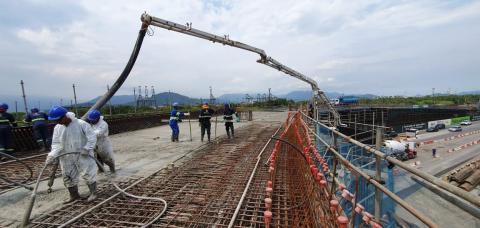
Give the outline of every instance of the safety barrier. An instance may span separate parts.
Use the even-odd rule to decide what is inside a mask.
[[[460,138],[471,135],[478,134],[480,133],[480,130],[476,130],[474,131],[473,131],[456,135],[454,136],[444,138],[435,140],[429,140],[417,143],[419,144],[417,145],[424,145],[436,143],[438,142],[449,141]]]

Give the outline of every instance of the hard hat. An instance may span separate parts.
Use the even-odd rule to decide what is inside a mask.
[[[36,113],[40,111],[39,110],[38,108],[32,108],[31,111],[32,113]]]
[[[100,118],[101,114],[100,111],[99,111],[95,109],[90,111],[87,114],[87,119],[90,121],[96,121]]]
[[[64,107],[58,106],[53,106],[50,110],[48,115],[48,119],[51,120],[58,120],[64,116],[68,112]]]
[[[208,106],[209,105],[208,102],[206,102],[202,105],[207,105]]]
[[[0,103],[0,109],[8,110],[9,107],[8,104],[4,103]]]
[[[176,102],[175,101],[172,105],[172,106],[177,107],[179,104]]]

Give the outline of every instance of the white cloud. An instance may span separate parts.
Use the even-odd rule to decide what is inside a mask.
[[[477,61],[480,55],[480,48],[476,38],[480,32],[480,2],[464,3],[452,1],[315,1],[274,1],[270,0],[217,2],[205,1],[143,1],[133,3],[127,0],[98,2],[91,0],[77,2],[82,9],[63,24],[42,23],[41,17],[35,24],[20,24],[13,27],[14,35],[22,42],[12,42],[21,47],[28,46],[23,53],[11,51],[8,57],[0,56],[0,62],[9,62],[9,75],[30,69],[30,79],[39,85],[43,83],[41,78],[57,78],[61,90],[69,91],[72,83],[81,83],[89,94],[103,93],[106,84],[110,84],[119,75],[128,59],[140,26],[140,14],[146,11],[152,15],[179,23],[193,22],[193,27],[220,35],[229,34],[231,38],[263,49],[274,58],[296,70],[312,77],[326,90],[341,90],[346,93],[370,86],[373,80],[381,78],[386,82],[399,75],[410,75],[410,80],[418,80],[419,76],[430,78],[447,77],[447,73],[455,69],[457,73],[469,77],[480,70]],[[306,84],[256,62],[258,55],[158,28],[154,28],[154,37],[147,36],[133,71],[125,86],[154,85],[158,92],[170,90],[193,96],[208,96],[208,86],[213,86],[218,93],[224,93],[266,91],[269,87],[281,94],[296,89],[309,89]],[[26,69],[22,66],[26,63],[11,59],[22,59],[33,67]],[[38,86],[37,93],[50,92],[44,87]],[[471,83],[459,80],[468,91]],[[449,49],[460,50],[453,56]],[[127,87],[121,91],[131,91]],[[11,20],[16,20],[12,13]]]
[[[36,46],[42,53],[47,54],[54,54],[53,50],[57,47],[56,46],[58,39],[55,35],[56,34],[49,29],[44,27],[38,30],[36,30],[28,28],[23,28],[19,30],[18,30],[17,34],[18,38],[22,39]]]

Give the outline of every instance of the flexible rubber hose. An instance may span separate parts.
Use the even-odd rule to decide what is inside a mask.
[[[28,226],[32,210],[34,205],[39,184],[41,180],[41,177],[43,173],[46,168],[50,163],[46,163],[42,168],[40,172],[34,187],[29,204],[27,206],[24,217],[22,223],[22,227],[26,227]],[[141,227],[147,227],[154,223],[157,220],[164,214],[168,206],[167,202],[164,200],[165,199],[152,197],[136,196],[128,193],[123,190],[109,179],[109,181],[117,190],[130,197],[140,199],[155,200],[160,201],[164,204],[164,208],[161,213],[157,216],[151,221],[143,226]],[[69,153],[65,153],[55,156],[54,159],[57,159],[63,156],[73,154],[80,154],[80,152],[67,152]],[[88,155],[91,158],[98,164],[99,164],[99,162],[94,156]],[[102,165],[101,167],[100,165],[101,169],[103,169]]]
[[[112,184],[117,190],[130,197],[138,199],[154,200],[161,201],[164,205],[164,207],[160,214],[157,216],[151,221],[143,226],[141,227],[148,227],[154,223],[156,221],[166,212],[168,205],[166,201],[164,199],[160,198],[152,197],[136,196],[126,192],[114,183],[112,181]]]
[[[0,175],[0,178],[5,181],[11,184],[11,185],[8,186],[21,186],[30,190],[32,190],[34,189],[24,184],[28,182],[33,179],[33,171],[30,166],[21,160],[11,155],[1,152],[0,151],[0,155],[11,159],[16,161],[20,163],[26,167],[30,174],[28,178],[25,180],[21,182],[14,181],[2,175]]]
[[[96,109],[101,109],[111,98],[118,90],[122,85],[129,75],[135,63],[143,42],[148,26],[149,25],[143,22],[137,38],[135,45],[128,62],[121,74],[109,90],[99,99],[97,101],[89,110],[90,111]],[[87,112],[82,117],[82,119],[86,120]]]

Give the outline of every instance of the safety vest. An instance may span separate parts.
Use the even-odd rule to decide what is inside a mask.
[[[200,113],[199,118],[210,119],[212,116],[208,109],[202,109],[202,111]]]
[[[7,113],[0,113],[0,126],[10,126],[10,121],[8,117],[8,115],[11,115]],[[12,124],[16,123],[17,122],[12,122]]]
[[[180,115],[181,113],[175,110],[171,112],[170,120],[179,121],[180,119]]]
[[[32,119],[32,122],[40,121],[44,121],[47,119],[40,117],[38,118]]]

